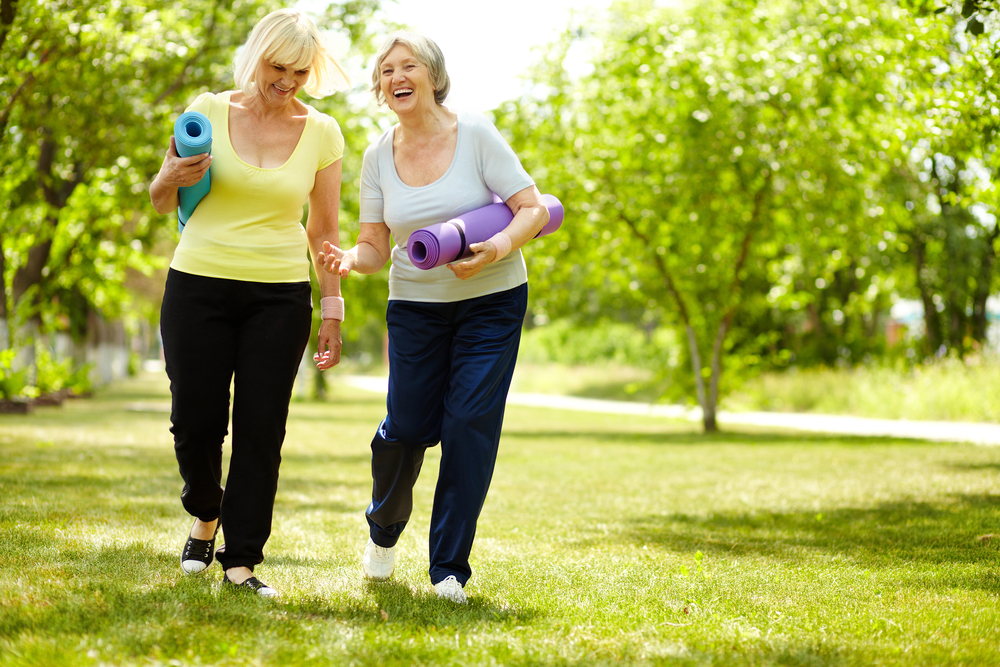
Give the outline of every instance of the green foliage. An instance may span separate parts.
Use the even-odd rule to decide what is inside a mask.
[[[913,57],[900,64],[901,83],[894,96],[899,111],[885,131],[890,152],[899,156],[884,180],[882,197],[891,224],[889,241],[907,261],[895,275],[901,287],[923,302],[925,314],[925,355],[953,349],[960,354],[974,353],[985,342],[987,325],[986,300],[1000,285],[997,274],[1000,229],[997,224],[998,194],[994,185],[1000,172],[997,131],[1000,126],[1000,88],[990,45],[983,40],[969,40],[959,35],[942,38],[937,33],[949,24],[928,18],[924,32],[913,39]]]
[[[853,3],[746,2],[735,0],[707,3],[683,14],[642,2],[613,4],[604,24],[572,32],[534,76],[549,91],[542,98],[515,101],[498,110],[499,121],[546,188],[562,196],[567,206],[567,234],[548,238],[536,251],[550,255],[531,276],[545,286],[533,305],[536,315],[624,318],[643,324],[665,323],[689,332],[688,356],[694,367],[693,386],[710,379],[710,392],[699,400],[711,413],[722,367],[734,377],[791,361],[798,346],[778,332],[807,324],[832,339],[840,333],[848,344],[816,345],[807,354],[818,358],[877,349],[879,314],[888,308],[891,292],[881,289],[879,242],[883,239],[884,212],[866,201],[889,156],[871,148],[878,119],[893,112],[885,78],[895,63],[908,56],[908,15],[890,7]],[[590,47],[592,72],[574,80],[562,69],[566,51]]]
[[[12,290],[12,302],[29,318],[41,309],[57,309],[60,295],[79,295],[108,318],[119,317],[131,300],[124,285],[126,268],[147,274],[159,265],[148,251],[172,225],[150,215],[146,185],[160,163],[169,120],[192,94],[224,79],[233,49],[247,34],[250,24],[270,4],[248,1],[221,3],[207,0],[179,5],[154,0],[123,3],[94,0],[43,3],[32,0],[21,0],[0,53],[3,65],[0,88],[7,103],[0,116],[0,162],[3,166],[2,194],[10,203],[0,215],[0,226],[7,262],[4,284]]]
[[[542,362],[555,362],[570,365],[610,361],[618,364],[649,368],[654,368],[665,362],[669,365],[676,365],[681,346],[672,330],[664,328],[645,332],[629,324],[600,321],[589,327],[582,328],[565,319],[526,330],[522,337],[520,360],[537,363]]]
[[[10,399],[28,396],[29,385],[28,380],[28,369],[21,369],[15,370],[14,366],[17,353],[15,349],[0,350],[0,399]]]
[[[60,0],[56,2],[21,0],[4,4],[0,58],[0,195],[8,204],[0,212],[0,290],[3,294],[0,318],[12,317],[14,330],[24,322],[36,320],[44,331],[67,330],[79,340],[85,336],[89,312],[96,311],[108,319],[157,319],[157,303],[143,303],[144,296],[131,288],[135,276],[149,276],[168,264],[163,249],[177,238],[175,218],[153,213],[146,186],[158,169],[176,117],[200,91],[230,89],[233,54],[259,18],[280,5],[272,0],[196,0],[181,5],[160,0]],[[356,222],[357,174],[373,121],[343,93],[315,105],[340,120],[349,145],[344,173],[345,232]],[[384,23],[371,20],[380,7],[380,0],[352,0],[327,4],[317,23],[352,40],[352,49],[368,54],[375,33]],[[384,303],[385,277],[358,282],[369,287],[347,305],[350,321],[363,324],[370,312],[366,298]],[[144,298],[158,299],[157,290]]]
[[[681,366],[694,366],[686,384],[711,411],[716,389],[723,394],[759,372],[795,366],[855,364],[887,353],[884,329],[892,302],[900,296],[923,299],[927,313],[927,353],[943,348],[966,353],[980,348],[986,338],[986,298],[997,288],[997,172],[998,80],[984,42],[966,43],[945,23],[888,3],[718,0],[687,11],[664,9],[650,2],[619,2],[605,15],[568,31],[534,73],[534,93],[499,108],[497,120],[544,188],[562,197],[567,209],[566,232],[531,243],[529,268],[536,286],[531,309],[537,319],[569,318],[585,327],[598,317],[648,326],[675,326],[687,344]],[[581,58],[591,69],[579,74]]]
[[[68,387],[73,381],[73,360],[68,358],[60,361],[44,346],[36,343],[35,362],[35,385],[40,395],[54,394]]]

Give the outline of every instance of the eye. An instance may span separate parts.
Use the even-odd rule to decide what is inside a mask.
[[[301,75],[306,75],[310,72],[307,70],[298,70],[296,73],[296,74]]]
[[[278,71],[284,71],[285,68],[283,66],[279,65],[272,65],[272,67]]]

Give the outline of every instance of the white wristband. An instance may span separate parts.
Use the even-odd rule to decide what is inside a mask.
[[[496,249],[496,255],[492,262],[494,263],[499,261],[505,257],[512,250],[512,243],[510,238],[505,232],[501,231],[492,236],[488,241],[492,243]]]
[[[343,321],[345,317],[344,299],[339,296],[321,297],[321,302],[322,319],[333,319]]]

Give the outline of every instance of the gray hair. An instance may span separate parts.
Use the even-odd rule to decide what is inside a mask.
[[[435,100],[439,105],[443,104],[450,90],[450,79],[446,70],[444,56],[436,43],[426,36],[406,31],[397,31],[388,37],[377,52],[372,77],[372,91],[379,106],[386,102],[380,88],[381,70],[383,62],[391,50],[397,45],[401,44],[410,49],[416,59],[427,67],[435,95]]]

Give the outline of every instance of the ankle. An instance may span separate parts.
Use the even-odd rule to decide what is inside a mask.
[[[190,536],[199,539],[208,541],[214,539],[216,532],[216,527],[218,524],[219,519],[208,522],[204,522],[197,518],[190,532]]]
[[[247,567],[238,566],[225,570],[226,578],[231,582],[238,585],[241,584],[253,575],[253,572]]]

